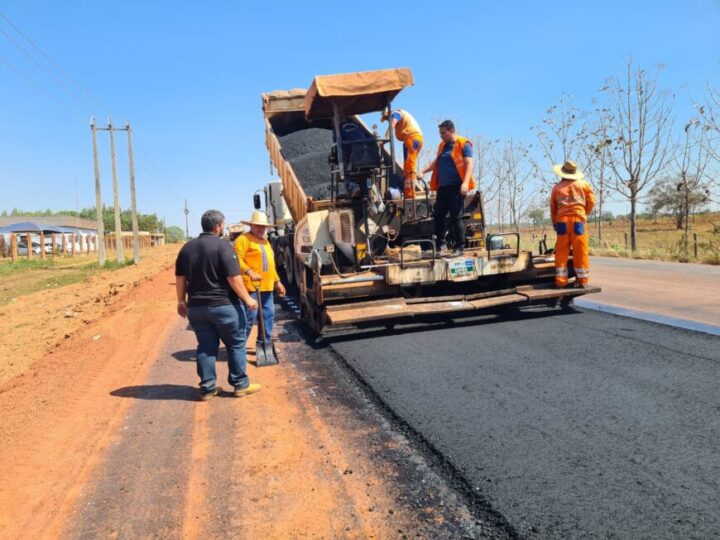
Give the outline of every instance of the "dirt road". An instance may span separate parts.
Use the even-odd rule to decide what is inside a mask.
[[[0,413],[3,419],[0,441],[0,537],[132,538],[137,537],[187,538],[228,536],[302,538],[507,537],[503,519],[466,498],[443,478],[442,467],[414,447],[341,370],[329,352],[309,348],[294,321],[280,321],[280,353],[285,360],[278,368],[249,368],[251,377],[265,386],[261,393],[241,399],[223,396],[205,404],[196,400],[193,335],[175,313],[173,279],[169,253],[163,270],[138,282],[101,309],[68,336],[45,348],[46,352],[0,385]],[[120,273],[114,277],[117,286],[125,280]]]

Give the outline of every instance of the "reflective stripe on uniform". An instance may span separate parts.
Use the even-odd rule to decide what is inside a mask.
[[[262,268],[263,272],[267,272],[269,267],[268,263],[268,259],[264,244],[257,244],[259,245],[262,256]]]
[[[589,278],[590,271],[589,268],[575,268],[575,272],[578,278]]]
[[[568,275],[568,271],[567,267],[557,267],[555,268],[556,274],[556,276],[561,277],[567,277]]]

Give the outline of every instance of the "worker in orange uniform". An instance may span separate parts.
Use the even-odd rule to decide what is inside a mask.
[[[281,297],[286,294],[285,288],[281,282],[276,269],[272,246],[267,239],[267,231],[271,225],[268,221],[266,214],[260,211],[254,211],[249,221],[242,221],[243,224],[250,226],[250,231],[244,233],[237,238],[234,243],[235,250],[245,286],[260,307],[253,309],[247,309],[245,333],[247,339],[257,318],[258,313],[257,309],[262,309],[267,339],[272,342],[272,332],[274,320],[274,291]],[[255,285],[260,282],[260,298],[258,298]],[[262,345],[262,337],[258,336],[257,341],[258,345]]]
[[[553,171],[562,179],[553,188],[551,194],[551,220],[557,234],[555,253],[555,283],[558,288],[562,288],[568,285],[568,269],[567,264],[570,248],[573,253],[573,262],[576,279],[576,287],[584,288],[588,286],[590,269],[589,260],[589,248],[587,218],[595,205],[595,196],[591,185],[584,179],[584,175],[574,162],[567,160],[564,164],[553,165]]]
[[[385,121],[389,118],[394,129],[396,138],[403,143],[403,151],[404,163],[403,167],[404,187],[404,193],[406,198],[414,198],[415,192],[415,184],[417,177],[417,166],[419,153],[423,144],[423,136],[419,125],[412,115],[406,111],[401,109],[397,109],[390,112],[389,117],[387,112],[383,114],[382,120]]]

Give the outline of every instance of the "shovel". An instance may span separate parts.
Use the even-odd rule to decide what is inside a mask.
[[[258,339],[256,343],[256,367],[265,367],[279,364],[274,345],[267,335],[266,330],[262,305],[262,301],[259,282],[255,286],[258,302]],[[259,343],[260,338],[262,338],[262,344]]]

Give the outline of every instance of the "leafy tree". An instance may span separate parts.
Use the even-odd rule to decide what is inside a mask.
[[[171,226],[166,228],[165,234],[166,236],[166,242],[171,243],[175,243],[183,241],[185,239],[185,235],[184,231],[181,227],[175,226]]]
[[[701,210],[708,201],[706,190],[703,186],[695,186],[692,191],[686,190],[684,182],[680,179],[668,179],[658,183],[650,192],[648,208],[651,215],[666,214],[671,216],[677,229],[687,231],[688,225],[687,221],[690,215]]]
[[[537,227],[541,225],[545,222],[545,210],[539,207],[528,211],[527,215],[533,224],[533,227]]]

